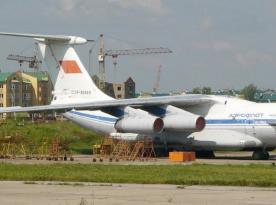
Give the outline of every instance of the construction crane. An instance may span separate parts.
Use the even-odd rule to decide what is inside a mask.
[[[23,65],[21,64],[25,62],[29,63],[29,68],[31,68],[38,69],[39,67],[39,63],[43,63],[42,62],[38,60],[36,56],[30,57],[18,55],[9,54],[11,55],[8,55],[7,59],[10,60],[18,61],[18,62],[20,65],[20,67]]]
[[[134,49],[114,50],[106,50],[105,52],[104,45],[103,34],[100,35],[99,44],[100,44],[99,49],[98,57],[99,67],[99,87],[100,89],[104,89],[105,85],[105,57],[107,56],[112,57],[114,61],[113,62],[115,68],[117,64],[117,59],[119,55],[142,55],[153,54],[172,53],[172,51],[170,49],[161,47],[157,48],[152,48]]]
[[[158,91],[160,86],[160,82],[161,72],[162,65],[159,65],[157,69],[157,74],[156,81],[154,85],[153,92],[155,95]]]

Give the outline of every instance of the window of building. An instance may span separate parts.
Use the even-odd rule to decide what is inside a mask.
[[[3,107],[3,103],[0,103],[0,107]]]
[[[119,91],[121,91],[121,86],[118,86],[117,89]]]
[[[3,94],[0,94],[0,98],[3,98]]]
[[[3,88],[3,84],[0,84],[0,88]]]
[[[26,100],[30,100],[31,98],[31,94],[29,93],[24,93],[23,95],[23,99]]]
[[[118,97],[116,98],[122,98],[122,95],[120,94],[116,96]]]

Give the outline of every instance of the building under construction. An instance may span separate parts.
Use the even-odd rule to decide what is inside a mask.
[[[106,82],[104,83],[105,85],[101,87],[102,88],[100,89],[108,95],[114,98],[121,99],[129,98],[133,98],[136,96],[135,93],[135,83],[131,77],[129,77],[125,82],[121,83],[114,83]],[[92,78],[97,87],[100,87],[100,80],[98,76],[96,75],[95,74]]]

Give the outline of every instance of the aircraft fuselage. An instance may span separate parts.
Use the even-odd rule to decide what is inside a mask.
[[[184,148],[198,150],[244,150],[271,149],[276,147],[276,133],[275,129],[276,123],[276,106],[272,103],[257,103],[235,98],[211,96],[215,102],[207,106],[195,106],[188,108],[184,108],[188,111],[204,116],[206,121],[206,126],[202,131],[190,133],[186,132],[167,132],[165,129],[161,134],[151,135],[156,142],[172,145],[182,146]],[[106,134],[116,133],[114,126],[118,118],[109,114],[99,111],[77,111],[73,110],[64,114],[69,119],[89,129]]]

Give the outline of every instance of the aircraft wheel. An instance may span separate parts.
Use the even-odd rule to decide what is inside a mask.
[[[252,155],[252,159],[255,160],[268,160],[269,158],[269,153],[266,151],[254,151]]]
[[[269,152],[265,151],[265,160],[269,160],[270,157]]]

